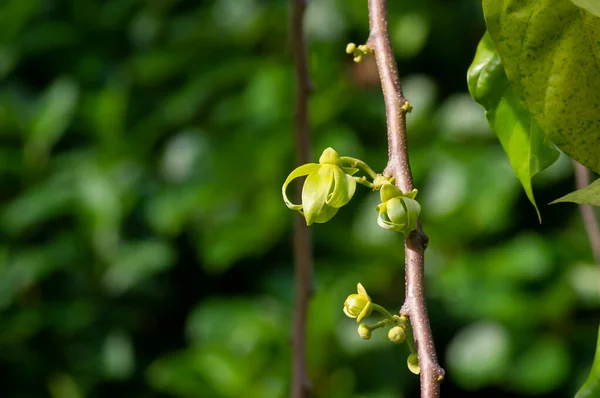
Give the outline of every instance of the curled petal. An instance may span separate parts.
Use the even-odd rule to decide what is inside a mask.
[[[344,173],[340,167],[334,166],[331,169],[334,181],[330,194],[328,195],[326,203],[331,207],[340,208],[348,203],[354,195],[356,187],[356,181],[350,176]]]
[[[416,229],[417,225],[417,221],[420,214],[421,208],[418,202],[412,199],[406,198],[402,198],[403,201],[406,207],[407,215],[406,230],[405,234],[407,235],[411,232]]]
[[[407,210],[405,205],[401,197],[396,197],[391,199],[386,202],[387,214],[389,220],[393,223],[404,227],[407,222]]]
[[[319,166],[318,171],[309,174],[304,184],[302,192],[302,204],[307,225],[310,225],[314,222],[324,222],[329,220],[338,210],[333,211],[324,207],[327,207],[326,201],[333,182],[333,175],[328,167]]]
[[[291,181],[295,179],[309,174],[319,169],[320,165],[313,163],[308,163],[310,164],[305,164],[298,167],[289,174],[283,185],[282,189],[282,193],[284,201],[287,207],[293,210],[301,210],[303,206],[300,204],[293,204],[288,198],[286,193],[287,187]]]
[[[343,311],[345,314],[347,316],[351,318],[356,318],[357,316],[352,314],[352,313],[349,312],[347,307],[345,304],[343,307]]]
[[[388,230],[392,230],[397,232],[401,232],[401,230],[398,225],[395,224],[389,221],[386,216],[385,213],[379,213],[378,217],[377,222],[380,227]]]
[[[372,306],[370,300],[365,306],[358,317],[357,318],[357,322],[361,322],[364,318],[369,316],[371,314],[372,310]]]

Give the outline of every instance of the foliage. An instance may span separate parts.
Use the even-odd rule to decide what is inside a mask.
[[[488,33],[486,33],[479,44],[472,64],[468,72],[469,90],[473,98],[486,109],[486,116],[492,130],[497,135],[504,150],[508,156],[512,168],[523,187],[527,196],[535,208],[541,222],[541,217],[534,197],[531,179],[542,170],[553,164],[558,158],[559,154],[548,140],[531,114],[524,105],[509,83],[500,58]]]
[[[587,187],[581,189],[570,193],[552,202],[552,203],[567,202],[572,202],[582,204],[590,204],[596,206],[600,206],[600,180],[596,180]]]
[[[235,0],[118,0],[7,0],[0,2],[0,266],[0,395],[10,397],[282,397],[289,391],[289,346],[293,285],[290,212],[281,204],[280,187],[295,165],[292,132],[293,74],[289,50],[287,1]],[[408,117],[411,162],[422,208],[422,221],[431,240],[426,254],[428,299],[437,348],[446,371],[444,394],[464,396],[572,396],[588,375],[598,318],[597,272],[575,206],[539,206],[545,222],[540,227],[478,105],[469,98],[462,78],[484,29],[479,1],[433,0],[429,2],[390,2],[390,25],[405,92],[415,109]],[[397,308],[403,287],[401,237],[374,224],[379,197],[361,190],[336,214],[336,223],[315,224],[316,280],[309,322],[309,365],[316,398],[413,396],[419,382],[399,359],[409,354],[406,345],[391,345],[382,332],[365,342],[356,336],[356,324],[345,319],[339,305],[361,280],[375,301],[388,308]],[[364,0],[311,1],[307,18],[313,92],[310,105],[315,160],[329,146],[383,170],[386,150],[384,109],[375,69],[366,56],[358,66],[344,52],[346,42],[366,40],[367,22]],[[572,186],[570,164],[562,157],[533,181],[538,203],[547,203]]]
[[[553,1],[515,1],[504,8],[500,2],[485,0],[484,7],[487,27],[499,53],[512,86],[517,91],[548,137],[569,156],[596,172],[600,172],[600,158],[596,149],[600,143],[600,100],[597,96],[600,86],[600,67],[597,50],[597,43],[600,39],[600,18],[580,9],[567,0]]]

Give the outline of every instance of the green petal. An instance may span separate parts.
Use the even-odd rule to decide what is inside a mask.
[[[333,182],[333,175],[330,168],[320,165],[318,171],[309,174],[304,184],[302,192],[302,204],[307,225],[310,225],[314,222],[324,222],[331,218],[332,216],[324,221],[319,217],[320,213],[328,211],[324,208],[326,205],[326,200]]]
[[[413,189],[413,190],[404,194],[404,196],[410,199],[414,199],[416,196],[418,192],[418,190],[417,189]]]
[[[369,297],[366,291],[366,290],[361,283],[358,283],[357,286],[357,292],[359,295]]]
[[[341,166],[341,159],[338,153],[333,149],[329,147],[329,148],[325,149],[319,159],[319,163],[322,165],[327,164],[332,165],[336,165]]]
[[[399,226],[390,222],[384,218],[386,214],[382,213],[381,212],[378,216],[377,222],[380,227],[385,229],[394,231],[398,232],[402,232]]]
[[[340,208],[349,202],[355,193],[356,185],[356,181],[350,176],[344,173],[340,167],[333,166],[332,172],[334,180],[332,192],[328,196],[326,202],[330,207]]]
[[[400,197],[396,197],[391,199],[386,202],[387,212],[386,212],[388,217],[391,222],[401,227],[402,228],[407,225],[407,220],[408,216],[406,207]]]
[[[407,198],[402,198],[407,210],[408,216],[405,234],[409,233],[416,229],[417,225],[417,221],[420,214],[421,208],[418,202],[414,200]]]
[[[319,164],[309,163],[310,164],[305,164],[298,167],[290,173],[283,185],[282,189],[282,193],[284,201],[287,207],[293,210],[301,210],[303,206],[300,204],[294,204],[287,198],[286,191],[287,187],[291,181],[295,179],[311,173],[317,170],[320,166]]]
[[[325,204],[325,205],[321,210],[321,211],[317,213],[311,222],[318,223],[324,223],[328,221],[334,217],[338,211],[339,210],[338,208],[334,208]]]
[[[381,202],[385,202],[395,197],[402,196],[403,194],[401,190],[394,185],[392,184],[384,184],[381,188],[380,192]]]
[[[368,302],[363,309],[360,314],[357,318],[357,322],[361,322],[364,318],[369,316],[371,312],[371,302]]]

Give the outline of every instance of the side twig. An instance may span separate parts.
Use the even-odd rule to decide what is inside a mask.
[[[388,30],[386,0],[368,0],[370,27],[370,34],[367,44],[374,52],[385,102],[388,140],[388,162],[384,174],[394,176],[397,185],[402,191],[407,192],[413,190],[413,180],[408,157],[406,127],[406,117],[407,101],[401,90],[399,75],[392,48]],[[428,243],[428,237],[423,233],[420,221],[418,227],[405,241],[406,290],[405,300],[400,313],[409,317],[414,333],[414,337],[421,370],[421,398],[440,397],[440,384],[444,376],[444,371],[438,363],[426,306],[424,290],[424,251]]]
[[[308,304],[312,289],[313,257],[312,253],[311,234],[303,217],[298,213],[295,218],[295,226],[293,243],[294,251],[295,282],[296,288],[292,343],[293,368],[291,397],[296,398],[309,398],[311,388],[306,361],[306,324],[308,308]],[[292,50],[296,74],[295,134],[297,164],[304,164],[309,162],[310,152],[310,135],[308,121],[308,101],[310,88],[303,20],[306,6],[306,0],[291,0],[291,32]],[[296,179],[296,202],[300,202],[303,182],[301,179]]]
[[[590,243],[596,264],[600,267],[600,230],[596,216],[593,207],[589,205],[579,205],[580,210]],[[581,189],[587,187],[590,183],[590,172],[586,167],[574,161],[575,176],[577,189]]]

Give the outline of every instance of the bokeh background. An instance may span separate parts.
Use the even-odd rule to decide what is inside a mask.
[[[284,206],[279,188],[294,166],[293,119],[294,86],[288,30],[288,1],[279,0],[1,0],[0,15],[0,396],[9,398],[154,397],[286,397],[290,387],[290,341],[293,306],[292,213]],[[415,109],[408,117],[411,162],[422,205],[423,226],[431,239],[426,255],[427,295],[437,350],[448,375],[442,389],[446,397],[571,397],[586,376],[592,360],[600,311],[599,278],[576,205],[544,205],[573,189],[572,166],[566,157],[534,180],[543,218],[541,226],[479,108],[468,96],[465,75],[484,29],[480,1],[471,0],[390,1],[390,28],[406,94]],[[382,331],[369,341],[359,340],[355,322],[342,314],[342,303],[361,281],[375,301],[397,311],[404,295],[402,237],[376,226],[378,195],[361,188],[331,222],[313,227],[316,262],[316,292],[310,308],[308,354],[315,397],[418,397],[418,379],[406,369],[407,346],[390,344]],[[369,32],[365,0],[312,0],[306,19],[312,80],[311,119],[314,160],[329,145],[344,155],[362,158],[381,172],[387,157],[383,101],[374,64],[369,59],[356,65],[344,51],[347,42],[364,43]]]

